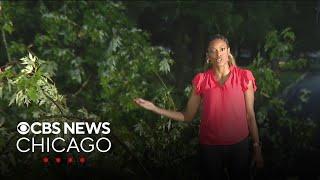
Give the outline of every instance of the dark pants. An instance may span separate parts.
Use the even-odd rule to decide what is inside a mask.
[[[249,180],[249,141],[247,137],[245,139],[238,143],[230,145],[200,145],[200,179],[228,180],[226,179],[233,180]]]

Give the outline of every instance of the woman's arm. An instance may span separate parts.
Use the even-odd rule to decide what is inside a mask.
[[[183,112],[174,111],[168,110],[158,107],[151,102],[140,98],[134,99],[135,103],[144,108],[160,115],[163,115],[169,118],[179,121],[191,121],[194,117],[200,104],[201,98],[200,96],[195,93],[195,87],[193,87],[193,89],[188,101],[186,108],[187,109]]]
[[[252,81],[249,81],[248,88],[245,92],[244,94],[245,96],[246,108],[248,124],[250,133],[253,139],[253,142],[256,143],[260,143],[259,139],[259,135],[256,121],[255,117],[254,106],[254,92],[252,84]]]
[[[248,88],[244,93],[246,106],[247,118],[250,134],[253,140],[254,154],[254,158],[256,162],[258,167],[262,167],[263,165],[263,159],[261,153],[261,149],[260,145],[259,134],[255,116],[254,107],[254,90],[253,86],[252,81],[249,81]]]

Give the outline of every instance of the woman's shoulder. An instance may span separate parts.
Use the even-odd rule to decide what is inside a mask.
[[[205,70],[201,72],[196,73],[192,80],[193,84],[199,84],[199,85],[205,82],[211,82],[212,80],[211,75],[212,71],[211,73],[212,70],[210,69],[206,69],[208,70]]]
[[[251,70],[247,68],[243,67],[235,66],[234,69],[234,71],[237,75],[242,77],[253,76],[253,74]]]
[[[212,71],[211,73],[212,70],[209,69],[204,71],[196,73],[192,81],[192,84],[195,86],[196,90],[196,94],[201,94],[203,91],[204,90],[208,88],[214,87],[214,82],[211,75]]]
[[[242,90],[245,91],[248,89],[248,85],[249,81],[252,81],[253,85],[254,92],[255,91],[257,90],[257,86],[255,80],[255,78],[251,70],[246,68],[237,67],[236,70],[241,80],[241,82]]]
[[[202,78],[200,79],[206,78],[210,75],[210,71],[212,70],[209,69],[207,70],[206,70],[199,72],[194,75],[194,78]]]

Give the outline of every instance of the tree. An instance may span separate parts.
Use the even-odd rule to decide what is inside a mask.
[[[17,107],[13,106],[9,108],[17,117],[13,117],[7,128],[14,127],[18,121],[46,120],[67,121],[81,120],[108,121],[112,124],[112,140],[116,142],[113,151],[103,158],[96,154],[89,155],[96,161],[113,162],[112,170],[119,172],[127,168],[127,175],[132,173],[148,175],[150,169],[162,166],[170,166],[166,162],[178,159],[191,151],[182,153],[172,145],[182,144],[186,141],[177,141],[182,138],[183,130],[190,126],[183,124],[179,124],[168,121],[154,121],[159,118],[149,113],[139,110],[132,102],[133,98],[140,96],[150,97],[161,106],[168,108],[176,108],[170,96],[172,88],[165,85],[162,79],[170,70],[170,65],[174,62],[170,57],[170,52],[160,47],[152,47],[148,41],[147,34],[133,27],[128,21],[123,12],[124,8],[121,4],[110,2],[82,2],[66,2],[58,5],[50,6],[51,2],[38,2],[33,10],[41,15],[38,22],[39,26],[34,33],[32,44],[26,45],[20,40],[27,35],[20,36],[16,39],[12,38],[8,44],[8,49],[13,59],[17,59],[29,51],[37,55],[42,61],[31,55],[22,62],[8,63],[4,68],[2,89],[6,92],[2,100],[3,106],[7,103],[19,105]],[[15,131],[3,130],[1,134],[10,134],[10,136],[3,136],[1,150],[3,151],[2,158],[17,157],[9,154],[14,153],[10,137],[15,135]],[[13,2],[5,2],[4,6],[11,10],[6,13],[10,17],[15,15],[16,11],[9,8],[18,5]],[[42,80],[43,75],[48,79],[44,80],[52,90],[43,89]],[[23,12],[28,7],[28,3],[20,5]],[[26,163],[31,156],[27,158],[18,163]],[[131,161],[138,162],[138,165],[131,165]],[[5,115],[5,123],[11,116]],[[6,165],[2,164],[2,169],[8,169]],[[147,169],[145,164],[150,164],[151,168]],[[13,18],[13,28],[16,23]],[[164,155],[171,152],[170,156]],[[21,29],[15,29],[18,33]]]

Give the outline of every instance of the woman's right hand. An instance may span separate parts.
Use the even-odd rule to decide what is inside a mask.
[[[140,106],[148,110],[152,110],[156,109],[156,106],[151,102],[147,100],[145,100],[141,98],[138,98],[134,99],[134,102]]]
[[[173,119],[179,121],[191,121],[194,117],[200,104],[201,100],[201,99],[200,95],[196,95],[194,88],[193,87],[193,91],[189,99],[187,104],[186,111],[183,112],[177,111],[168,110],[158,107],[151,102],[147,100],[141,99],[143,98],[138,98],[134,99],[134,102],[138,105],[157,114],[162,115],[171,119]]]

